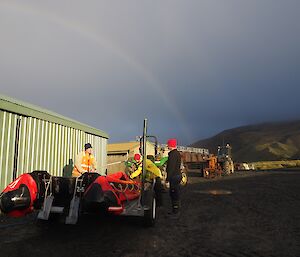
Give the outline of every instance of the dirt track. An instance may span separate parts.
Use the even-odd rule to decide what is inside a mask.
[[[67,256],[71,257],[88,256],[124,256],[128,257],[151,256],[180,256],[227,257],[274,256],[300,256],[300,172],[293,171],[291,172],[256,172],[238,173],[232,176],[208,181],[198,177],[190,177],[189,184],[182,192],[182,214],[178,220],[170,219],[167,213],[169,205],[167,193],[165,197],[165,207],[158,210],[158,221],[154,228],[144,228],[135,218],[121,217],[102,217],[84,216],[76,226],[53,223],[42,224],[34,220],[34,215],[18,220],[2,217],[0,225],[0,256],[18,257],[25,256]],[[15,225],[17,221],[19,225]]]

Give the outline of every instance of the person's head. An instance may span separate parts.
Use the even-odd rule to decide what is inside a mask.
[[[86,143],[84,146],[85,152],[91,154],[92,154],[92,145],[90,143]]]
[[[177,148],[177,140],[175,138],[171,138],[173,139],[169,139],[167,142],[168,148],[170,150],[172,150]]]

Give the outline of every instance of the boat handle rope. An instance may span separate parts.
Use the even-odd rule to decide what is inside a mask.
[[[131,191],[131,192],[135,190],[140,190],[140,186],[136,184],[122,183],[118,183],[118,185],[116,188],[116,182],[111,182],[110,185],[117,191],[121,193],[123,193],[127,190]],[[124,189],[122,185],[125,185],[125,187]]]
[[[114,183],[110,183],[110,184],[116,191],[120,193],[124,193],[128,188],[128,186],[126,183],[125,186],[126,184],[125,189],[123,189],[121,184],[118,184],[118,186],[119,188],[116,187]]]

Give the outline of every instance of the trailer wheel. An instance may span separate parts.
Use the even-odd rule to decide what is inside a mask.
[[[144,224],[146,227],[150,227],[155,225],[156,215],[156,199],[153,191],[144,192],[148,195],[146,195],[147,209],[144,210]]]
[[[224,163],[224,167],[223,168],[226,175],[229,175],[231,173],[230,170],[230,163],[227,159]]]
[[[234,164],[232,160],[230,160],[230,173],[234,173]]]

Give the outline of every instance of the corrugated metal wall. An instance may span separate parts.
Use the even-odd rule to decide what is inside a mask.
[[[0,177],[0,189],[2,190],[8,183],[12,181],[14,161],[15,138],[16,134],[16,128],[17,120],[19,116],[17,115],[1,111],[0,112],[0,170],[1,168]]]
[[[75,157],[78,152],[83,150],[84,144],[88,142],[92,144],[94,152],[98,165],[98,171],[104,175],[106,168],[106,149],[107,139],[92,135],[84,132],[80,130],[68,127],[31,117],[27,117],[21,116],[0,110],[0,186],[0,190],[3,190],[7,184],[13,180],[14,166],[14,157],[17,156],[16,163],[17,168],[16,173],[16,177],[23,173],[30,172],[34,170],[46,170],[51,174],[56,176],[71,175],[72,168],[75,161]]]

